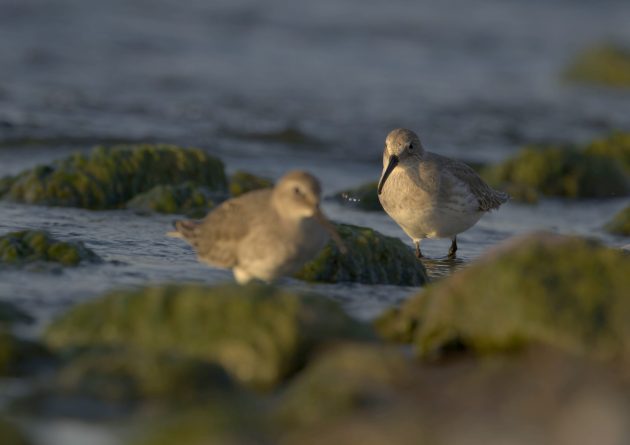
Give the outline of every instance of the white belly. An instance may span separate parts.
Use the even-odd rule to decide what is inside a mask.
[[[441,195],[438,189],[428,191],[413,182],[409,178],[402,170],[396,169],[392,173],[385,184],[379,198],[385,210],[401,227],[412,239],[417,240],[425,238],[449,238],[470,228],[480,219],[483,214],[476,199],[464,185],[452,189],[448,196]]]

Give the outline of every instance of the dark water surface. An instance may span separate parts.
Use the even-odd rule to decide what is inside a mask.
[[[610,40],[630,44],[630,2],[483,0],[422,1],[328,0],[307,3],[272,0],[112,0],[105,2],[78,0],[0,0],[0,177],[102,143],[122,141],[155,141],[199,146],[223,158],[229,171],[241,169],[276,178],[291,167],[309,169],[323,181],[325,195],[378,178],[384,137],[392,127],[405,126],[417,130],[428,149],[465,160],[482,162],[502,160],[526,143],[541,141],[583,141],[615,129],[630,130],[630,94],[564,84],[559,74],[575,52],[591,44]],[[103,264],[43,272],[0,271],[0,299],[15,301],[38,317],[35,334],[49,319],[72,304],[116,287],[168,281],[194,281],[212,283],[231,279],[231,273],[197,264],[191,250],[180,241],[164,237],[173,216],[141,216],[125,211],[101,212],[0,203],[0,233],[22,229],[46,229],[63,240],[82,240],[107,261]],[[535,206],[509,203],[460,236],[460,260],[455,264],[444,260],[449,241],[427,241],[422,245],[432,276],[441,277],[470,261],[501,240],[536,229],[593,236],[617,247],[629,241],[604,234],[602,227],[628,200],[579,201],[546,200]],[[314,289],[341,302],[353,315],[369,319],[417,290],[393,286],[311,285],[288,279],[287,285]],[[406,240],[402,231],[385,214],[359,212],[328,201],[323,207],[332,219],[371,227]],[[108,435],[96,435],[87,426],[70,423],[41,426],[43,443],[56,444],[116,442]]]

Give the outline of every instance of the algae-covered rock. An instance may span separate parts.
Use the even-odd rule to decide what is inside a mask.
[[[595,357],[629,356],[630,350],[630,300],[627,293],[630,288],[630,258],[618,250],[604,247],[584,239],[543,233],[526,236],[508,242],[446,279],[426,288],[424,292],[410,299],[399,308],[387,311],[376,322],[377,329],[385,338],[413,343],[419,356],[428,357],[455,348],[482,352],[510,350],[539,343]]]
[[[24,374],[34,362],[42,358],[46,357],[47,353],[44,348],[40,345],[31,341],[21,339],[12,334],[6,327],[0,325],[0,376],[14,376]]]
[[[223,163],[219,160],[198,149],[187,149],[166,145],[140,145],[132,146],[97,147],[89,154],[75,154],[65,159],[25,171],[11,179],[11,185],[2,198],[21,202],[57,206],[71,206],[92,209],[110,209],[123,207],[127,201],[139,194],[146,192],[159,185],[176,185],[188,182],[207,187],[212,190],[225,191],[227,187]]]
[[[186,403],[198,402],[208,398],[227,393],[234,388],[231,380],[222,367],[203,361],[171,355],[160,355],[125,349],[117,350],[89,350],[74,357],[60,369],[54,381],[54,391],[115,402],[153,400]]]
[[[65,266],[77,266],[81,261],[92,262],[99,261],[99,257],[92,251],[80,242],[64,242],[56,240],[48,233],[44,231],[27,230],[25,231],[13,232],[0,236],[0,265],[4,264],[9,265],[21,265],[40,261],[60,263]]]
[[[248,192],[251,191],[260,189],[273,187],[273,182],[269,179],[257,176],[245,171],[236,171],[229,177],[229,192],[232,197],[236,197]]]
[[[2,445],[27,445],[32,444],[26,437],[14,424],[0,418],[0,436]]]
[[[615,215],[613,219],[604,227],[609,232],[613,234],[625,236],[630,236],[630,205]]]
[[[613,87],[626,88],[630,88],[630,50],[613,44],[603,44],[586,49],[578,55],[565,71],[564,76],[567,80],[583,83],[587,83]]]
[[[347,204],[355,207],[361,210],[370,211],[382,211],[383,209],[378,198],[377,189],[378,182],[374,181],[362,185],[356,188],[342,191],[334,195],[335,199],[342,204]]]
[[[630,193],[630,174],[624,171],[623,165],[618,159],[617,151],[622,152],[621,156],[625,157],[630,150],[630,146],[614,148],[612,140],[610,145],[603,144],[592,144],[585,148],[549,146],[545,147],[525,147],[516,156],[497,165],[488,167],[481,174],[490,184],[508,192],[514,199],[527,202],[536,202],[541,195],[574,198],[600,198],[626,196]]]
[[[336,228],[348,250],[347,254],[342,254],[336,244],[331,241],[314,260],[306,264],[294,277],[315,282],[356,282],[370,284],[388,284],[414,286],[425,284],[428,280],[425,268],[417,259],[411,248],[404,244],[400,239],[383,235],[369,228],[337,223]]]
[[[182,410],[150,424],[134,439],[128,442],[128,445],[172,445],[176,444],[187,445],[263,445],[271,443],[264,431],[260,431],[259,414],[255,406],[223,402],[219,403],[212,403]]]
[[[0,326],[2,325],[9,326],[15,323],[30,323],[34,320],[30,315],[16,307],[16,306],[9,302],[3,301],[0,300]]]
[[[213,194],[207,187],[197,186],[190,182],[178,185],[160,185],[153,188],[147,192],[137,195],[128,202],[126,207],[140,212],[153,212],[169,214],[184,214],[198,216],[204,216],[215,205],[212,198]]]
[[[627,175],[630,175],[630,133],[618,131],[604,137],[595,139],[586,144],[584,148],[584,153],[591,155],[596,155],[608,158],[618,162],[623,168]]]
[[[408,359],[398,348],[393,346],[358,344],[343,344],[322,353],[314,360],[291,382],[282,397],[275,416],[280,424],[286,427],[293,428],[319,424],[366,409],[382,406],[388,402],[392,395],[411,383],[413,368]]]
[[[339,338],[364,338],[370,334],[367,327],[349,318],[336,303],[322,297],[296,294],[290,291],[261,285],[241,286],[231,285],[212,287],[189,285],[168,285],[129,291],[113,292],[101,298],[75,307],[51,325],[46,335],[46,341],[56,349],[104,346],[109,347],[129,347],[153,353],[177,355],[221,364],[238,380],[248,385],[265,388],[274,386],[301,367],[314,348],[327,341]]]

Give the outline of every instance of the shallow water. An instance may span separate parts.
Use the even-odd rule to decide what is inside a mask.
[[[240,168],[275,179],[290,168],[304,168],[321,178],[326,195],[379,178],[384,135],[393,127],[404,126],[418,130],[428,150],[474,162],[498,161],[527,143],[542,141],[583,141],[615,129],[630,129],[630,93],[563,84],[559,74],[574,52],[605,39],[630,44],[630,2],[486,0],[422,1],[326,0],[305,4],[279,1],[115,0],[104,2],[80,0],[0,0],[0,177],[102,143],[125,141],[169,142],[199,146],[223,158],[230,172]],[[187,244],[164,236],[174,216],[140,216],[128,211],[101,212],[0,203],[0,234],[11,230],[44,229],[63,240],[82,240],[105,260],[103,264],[39,271],[0,270],[0,299],[15,301],[38,319],[25,333],[34,335],[54,316],[73,304],[114,288],[170,281],[217,282],[231,280],[231,273],[199,264]],[[628,239],[607,235],[601,228],[628,200],[569,201],[545,200],[536,206],[508,203],[459,237],[458,262],[445,260],[449,240],[427,240],[422,244],[431,276],[440,279],[508,237],[538,229],[590,236],[617,247],[628,243]],[[418,291],[412,288],[347,284],[313,285],[287,279],[284,285],[315,290],[340,302],[353,315],[367,320]],[[40,423],[33,431],[43,443],[114,443],[111,436],[74,422]],[[327,200],[323,210],[334,220],[367,226],[409,242],[402,230],[383,213],[360,212]],[[286,141],[277,133],[294,128],[303,136]]]

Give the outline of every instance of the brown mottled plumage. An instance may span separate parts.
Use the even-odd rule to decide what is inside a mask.
[[[388,134],[383,155],[383,170],[378,188],[379,199],[385,210],[414,241],[418,257],[422,256],[420,249],[420,241],[425,238],[451,238],[452,242],[448,257],[454,257],[457,249],[456,235],[472,227],[486,212],[498,208],[510,198],[506,193],[495,190],[485,183],[473,169],[461,162],[440,155],[425,151],[418,137],[413,131],[405,129],[395,129]]]

